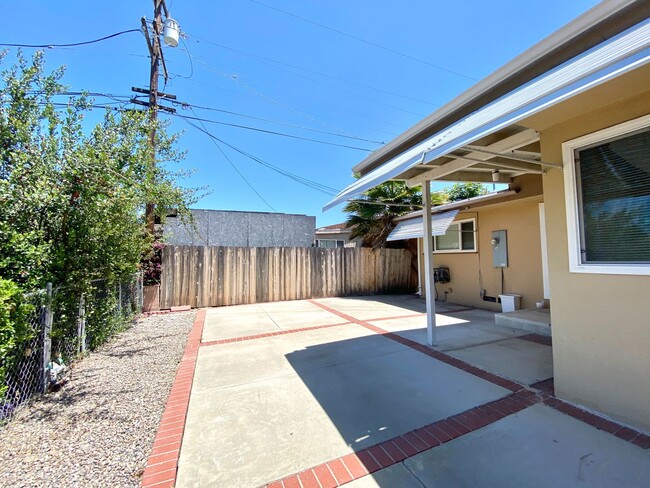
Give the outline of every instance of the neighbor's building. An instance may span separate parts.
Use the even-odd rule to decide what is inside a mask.
[[[178,217],[168,217],[163,229],[166,245],[198,246],[264,247],[311,247],[315,230],[315,217],[306,215],[260,212],[191,209],[194,224],[180,222]]]
[[[361,247],[361,238],[356,238],[350,241],[351,231],[344,223],[340,223],[322,227],[316,229],[314,240],[314,247],[328,248]]]

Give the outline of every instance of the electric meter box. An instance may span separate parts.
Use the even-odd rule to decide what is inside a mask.
[[[497,231],[492,231],[492,237],[491,241],[493,258],[493,266],[496,268],[503,268],[508,267],[507,238],[507,230],[499,230]]]

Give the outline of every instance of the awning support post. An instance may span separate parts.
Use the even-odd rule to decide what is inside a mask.
[[[433,249],[431,217],[431,193],[429,180],[425,180],[422,184],[423,214],[423,242],[424,264],[426,305],[427,319],[427,345],[434,346],[436,339],[435,295],[434,281],[433,258]]]

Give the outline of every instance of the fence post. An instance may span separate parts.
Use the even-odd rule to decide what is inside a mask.
[[[46,290],[47,294],[46,299],[44,320],[43,333],[43,362],[42,366],[43,380],[43,393],[47,392],[49,385],[49,377],[48,366],[51,361],[51,347],[52,343],[51,336],[53,321],[52,298],[53,298],[52,283],[48,282],[46,286]]]
[[[77,335],[79,343],[78,350],[78,354],[83,355],[86,351],[86,329],[85,306],[85,299],[83,293],[80,298],[79,306],[78,321],[78,326]]]
[[[117,309],[118,315],[122,315],[122,285],[121,281],[120,281],[117,286],[118,286],[118,305]]]

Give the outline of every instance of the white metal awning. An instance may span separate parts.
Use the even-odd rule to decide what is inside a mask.
[[[650,62],[650,18],[551,70],[432,136],[355,181],[324,206],[322,210],[327,210],[354,197],[375,186],[391,179],[397,179],[406,171],[420,164],[425,164],[469,145],[485,136],[512,125],[523,119],[617,77],[633,69]]]
[[[421,216],[405,221],[399,222],[398,224],[388,237],[386,241],[392,241],[423,237],[423,217]],[[432,236],[439,236],[444,235],[456,216],[459,210],[453,210],[447,212],[431,215]]]

